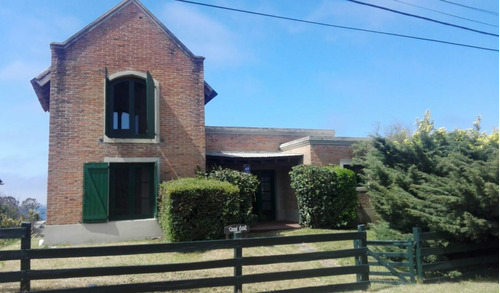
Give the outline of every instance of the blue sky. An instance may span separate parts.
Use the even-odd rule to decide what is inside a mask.
[[[206,106],[206,125],[293,128],[334,129],[337,136],[364,137],[385,130],[395,124],[413,128],[416,119],[423,117],[425,111],[430,110],[436,126],[452,130],[456,128],[471,128],[474,120],[481,114],[483,131],[490,131],[499,124],[499,53],[488,51],[289,21],[222,10],[168,0],[142,0],[143,4],[162,22],[195,54],[205,57],[205,80],[220,94]],[[2,2],[0,9],[0,86],[1,90],[0,123],[0,177],[6,184],[0,187],[0,193],[18,198],[34,197],[42,203],[46,202],[49,113],[43,112],[29,81],[51,65],[49,43],[64,41],[116,5],[120,1],[12,0]],[[272,0],[211,1],[199,0],[206,3],[305,20],[420,37],[498,49],[499,38],[405,16],[343,0]],[[369,3],[487,32],[498,34],[498,16],[436,0],[374,0]],[[498,0],[455,0],[451,2],[498,12]],[[483,24],[441,14],[446,13],[489,24]],[[415,5],[442,12],[438,13],[420,8]]]

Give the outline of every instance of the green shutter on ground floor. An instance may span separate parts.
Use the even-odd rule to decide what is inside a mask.
[[[82,219],[84,223],[106,222],[108,219],[108,203],[109,181],[109,163],[84,163],[84,186]]]

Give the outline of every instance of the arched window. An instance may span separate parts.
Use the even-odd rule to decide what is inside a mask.
[[[148,71],[145,79],[135,76],[125,76],[110,80],[106,73],[106,136],[110,138],[155,138],[155,111],[154,92],[155,88],[153,79]]]

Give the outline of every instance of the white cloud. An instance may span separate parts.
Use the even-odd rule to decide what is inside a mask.
[[[170,2],[165,5],[159,17],[162,22],[196,55],[201,55],[207,58],[207,61],[214,65],[220,67],[237,66],[243,62],[249,57],[248,51],[244,46],[243,42],[243,37],[236,34],[221,22],[204,14],[193,8],[180,3]]]

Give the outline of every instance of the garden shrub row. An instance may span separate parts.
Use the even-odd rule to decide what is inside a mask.
[[[237,222],[250,225],[256,222],[257,215],[253,214],[253,204],[256,200],[256,195],[260,182],[256,176],[249,173],[240,172],[235,170],[218,168],[210,172],[207,176],[208,178],[231,183],[239,188],[240,191],[239,196],[239,201],[240,207],[239,212],[241,219]]]
[[[219,239],[224,235],[224,227],[233,224],[252,224],[256,217],[252,212],[252,208],[259,182],[256,176],[228,169],[216,169],[204,177],[192,178],[186,178],[162,183],[160,187],[159,220],[161,226],[169,241],[189,241]]]
[[[295,191],[297,197],[299,210],[299,224],[306,227],[317,228],[345,228],[351,226],[356,219],[358,203],[356,189],[357,182],[355,173],[353,171],[336,166],[320,166],[300,165],[292,168],[290,173],[291,181],[291,186]]]
[[[188,241],[218,239],[223,233],[225,225],[232,224],[238,220],[239,216],[239,202],[238,200],[239,188],[227,182],[223,182],[216,180],[193,178],[185,178],[162,183],[160,187],[160,193],[159,222],[165,234],[169,241]]]

